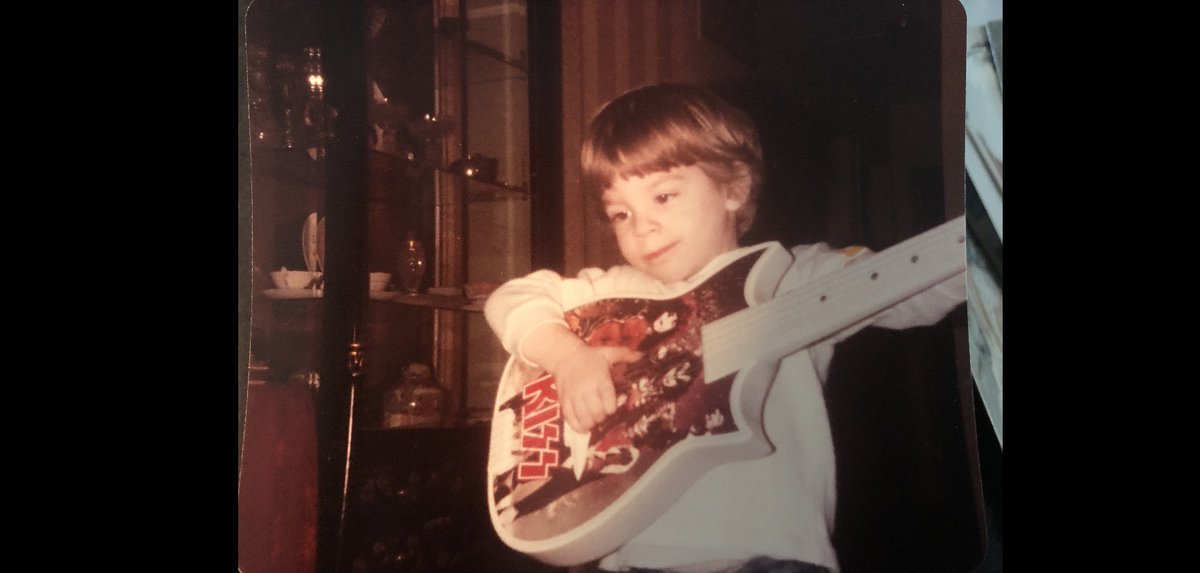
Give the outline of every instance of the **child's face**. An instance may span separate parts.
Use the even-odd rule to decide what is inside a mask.
[[[732,198],[697,165],[693,165],[626,179],[618,178],[603,194],[602,198],[607,216],[614,231],[621,253],[630,265],[665,283],[671,283],[689,278],[719,254],[738,248],[735,213],[742,203]]]

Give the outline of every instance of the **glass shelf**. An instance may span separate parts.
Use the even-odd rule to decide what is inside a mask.
[[[370,150],[371,154],[384,160],[393,160],[396,166],[414,171],[417,175],[425,175],[436,173],[461,179],[467,183],[466,198],[468,202],[491,201],[523,200],[528,198],[529,194],[528,190],[522,187],[500,182],[492,182],[471,177],[457,171],[441,166],[430,165],[411,159],[404,155],[375,150]]]
[[[468,49],[468,57],[473,60],[477,56],[490,59],[509,68],[513,71],[518,72],[523,76],[528,73],[528,69],[527,56],[521,60],[514,59],[505,54],[501,51],[485,44],[471,39],[466,39],[465,44]]]
[[[390,302],[407,305],[428,307],[446,310],[457,310],[469,312],[483,312],[483,303],[478,301],[474,302],[464,297],[427,294],[418,294],[410,295],[401,293],[397,291],[376,291],[369,294],[370,300]]]
[[[522,187],[512,186],[501,183],[493,183],[465,176],[451,171],[439,170],[444,173],[461,178],[467,182],[466,197],[468,202],[523,200],[527,200],[529,196],[528,191]]]
[[[521,72],[522,76],[528,74],[528,39],[524,33],[513,33],[527,26],[527,8],[524,2],[467,1],[465,13],[467,24],[462,30],[464,42],[469,58],[476,54],[487,57]]]
[[[480,301],[473,301],[464,297],[429,294],[420,294],[410,295],[395,291],[370,291],[367,298],[372,301],[389,302],[413,306],[420,306],[448,310],[457,310],[469,312],[483,312],[484,304]],[[323,297],[323,290],[303,289],[265,289],[261,291],[267,298],[275,300],[315,300]]]
[[[391,427],[379,426],[359,427],[355,431],[378,436],[395,433],[410,433],[414,434],[419,433],[434,434],[461,431],[482,431],[491,424],[490,410],[486,419],[477,414],[466,420],[458,423],[435,425],[405,426]]]
[[[410,159],[404,155],[370,149],[369,154],[384,163],[377,167],[385,170],[391,162],[395,167],[408,170],[415,176],[426,176],[435,173],[457,178],[466,182],[466,201],[473,202],[523,200],[528,198],[529,192],[526,188],[497,181],[493,182],[468,176],[458,171],[442,166],[429,165]],[[295,185],[319,188],[323,186],[325,174],[325,160],[312,160],[306,155],[308,150],[295,148],[264,148],[255,149],[255,153],[268,153],[287,160],[279,162],[273,174],[279,180]]]

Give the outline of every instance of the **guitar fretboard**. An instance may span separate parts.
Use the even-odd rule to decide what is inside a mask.
[[[703,326],[702,333],[705,379],[712,382],[745,367],[748,358],[765,361],[775,360],[826,338],[843,329],[890,307],[944,280],[965,269],[965,216],[960,216],[803,287]]]

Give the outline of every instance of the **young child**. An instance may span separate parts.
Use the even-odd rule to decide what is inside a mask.
[[[590,347],[567,327],[563,313],[587,301],[613,296],[661,297],[687,292],[718,269],[756,247],[739,248],[738,240],[752,224],[763,171],[762,156],[755,129],[748,117],[705,89],[679,85],[659,85],[633,90],[607,103],[593,119],[581,153],[585,189],[601,205],[627,265],[586,269],[570,279],[544,269],[502,285],[486,302],[486,318],[509,353],[554,375],[564,418],[575,431],[586,432],[617,411],[617,398],[609,367],[639,359],[639,354],[624,347]],[[801,572],[838,571],[838,562],[831,541],[835,511],[835,466],[833,444],[822,389],[835,344],[868,324],[897,329],[935,323],[965,299],[965,279],[960,274],[824,341],[783,358],[767,394],[762,421],[774,451],[763,458],[722,464],[708,471],[653,523],[599,563],[607,571],[660,570],[686,572],[744,571]],[[870,255],[865,248],[834,249],[823,243],[790,248],[793,259],[775,295],[794,289]]]

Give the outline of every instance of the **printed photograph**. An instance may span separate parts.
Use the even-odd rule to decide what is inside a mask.
[[[1002,571],[1001,25],[999,0],[239,0],[239,132],[238,570],[244,573],[549,572],[989,573]]]

